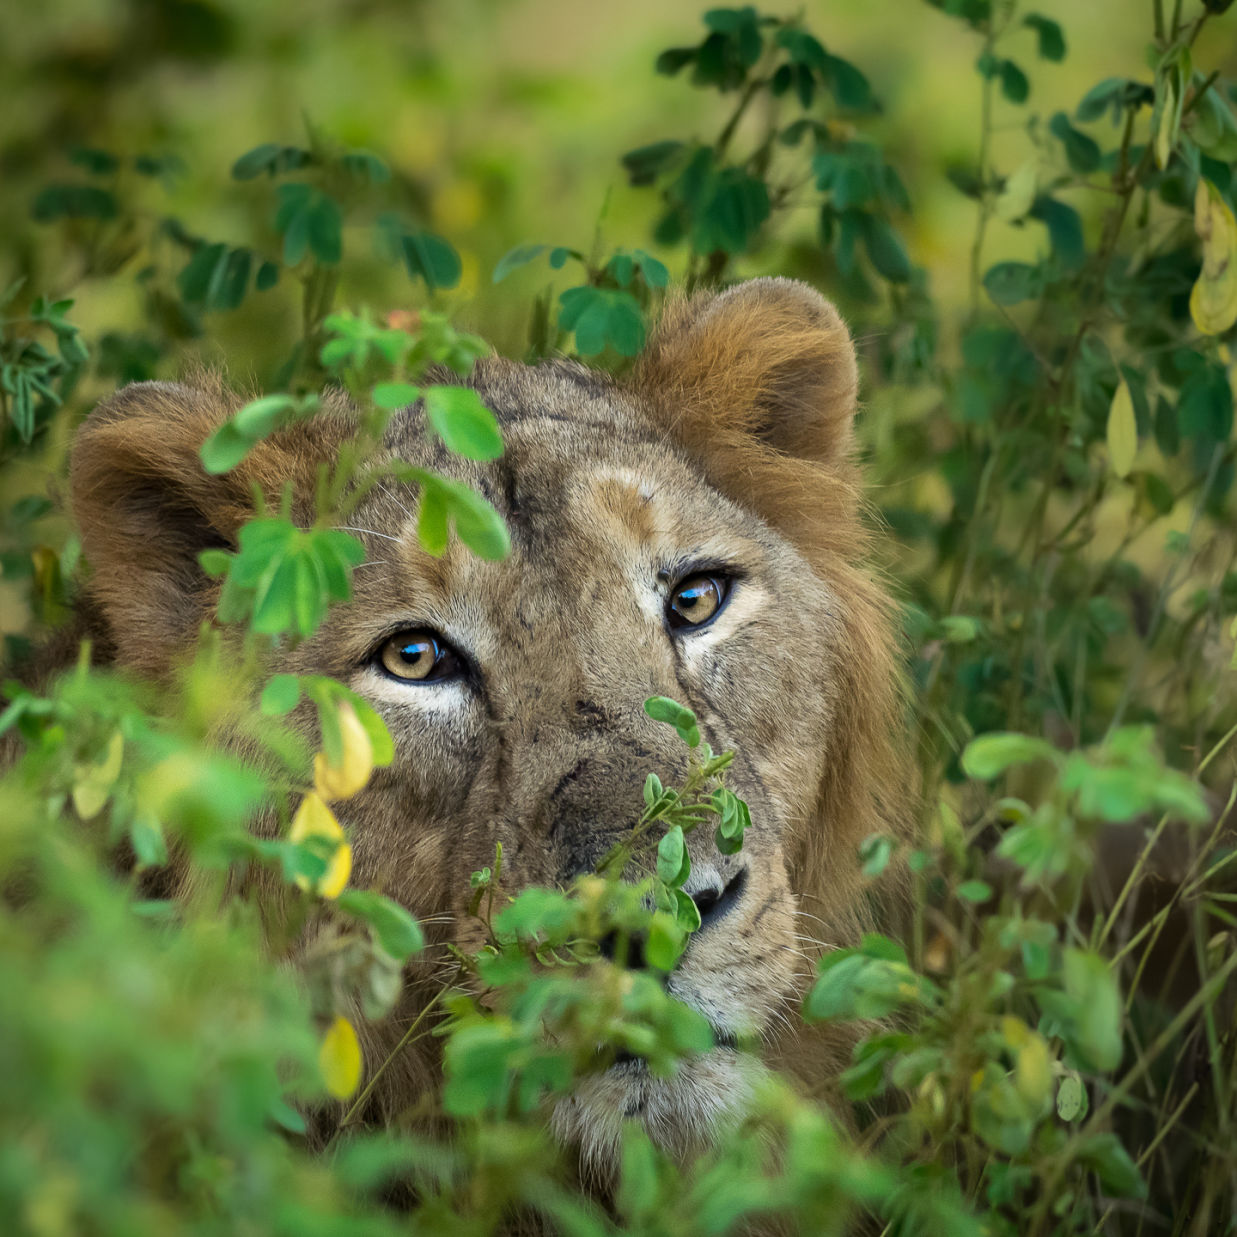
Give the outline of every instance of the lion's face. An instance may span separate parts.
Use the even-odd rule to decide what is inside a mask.
[[[398,415],[384,444],[391,456],[441,470],[480,489],[506,517],[513,551],[505,562],[482,562],[455,542],[438,558],[418,546],[416,490],[384,481],[348,519],[368,553],[354,580],[355,597],[277,668],[339,677],[380,711],[394,739],[396,759],[339,811],[353,838],[355,883],[384,890],[435,925],[434,936],[479,946],[481,926],[465,914],[470,873],[492,863],[501,842],[505,891],[532,884],[561,885],[592,869],[638,818],[648,771],[673,785],[686,769],[686,750],[672,730],[649,719],[643,701],[664,694],[692,707],[712,748],[738,752],[727,781],[749,803],[753,824],[738,855],[721,855],[706,828],[690,835],[690,893],[703,918],[668,988],[709,1019],[720,1047],[670,1080],[653,1079],[637,1061],[619,1064],[558,1106],[553,1123],[598,1166],[612,1155],[622,1118],[640,1115],[662,1144],[686,1153],[741,1111],[759,1068],[737,1041],[774,1040],[791,1017],[812,941],[830,946],[851,935],[862,914],[853,853],[859,839],[879,828],[880,791],[849,765],[855,734],[885,724],[892,678],[884,661],[873,667],[872,638],[886,646],[878,595],[851,563],[858,537],[847,448],[854,368],[846,333],[825,303],[802,287],[769,280],[688,308],[653,346],[635,385],[620,386],[571,364],[482,363],[471,380],[502,424],[506,452],[491,464],[468,464],[434,445],[417,409]],[[169,579],[185,592],[185,507],[220,531],[196,477],[163,541],[177,542],[120,594],[99,593],[105,613],[129,608],[145,625],[190,640],[197,610],[180,597],[171,616]],[[98,493],[100,443],[125,417],[105,407],[74,453],[75,494]],[[330,433],[252,468],[291,475],[329,449]],[[114,622],[119,658],[126,661],[122,622]],[[117,539],[95,536],[98,560]],[[141,517],[152,504],[116,508]]]
[[[686,750],[672,730],[649,719],[642,706],[649,695],[669,695],[696,710],[706,742],[739,753],[728,782],[749,803],[754,823],[740,854],[722,856],[705,828],[688,836],[693,871],[686,889],[698,901],[704,923],[668,984],[671,992],[705,1015],[722,1043],[768,1034],[793,993],[797,958],[795,901],[788,878],[783,839],[815,806],[802,790],[820,783],[823,748],[796,738],[829,731],[834,707],[838,599],[785,538],[723,496],[653,428],[638,401],[563,365],[529,369],[493,361],[473,379],[504,427],[505,454],[496,464],[471,466],[435,451],[418,416],[406,415],[391,431],[389,447],[399,458],[444,469],[480,488],[497,504],[512,533],[512,554],[501,563],[484,562],[456,543],[436,559],[417,544],[415,492],[386,484],[349,521],[367,545],[367,564],[357,572],[356,599],[296,652],[294,669],[336,674],[379,709],[395,740],[396,760],[340,811],[352,828],[358,882],[386,889],[423,917],[467,902],[470,872],[492,863],[501,841],[506,886],[564,885],[594,866],[639,818],[645,774],[655,770],[670,784],[684,772]],[[626,1068],[620,1111],[644,1111],[650,1083]],[[714,1065],[698,1085],[729,1097],[728,1071]],[[451,934],[479,946],[479,924],[461,917]]]

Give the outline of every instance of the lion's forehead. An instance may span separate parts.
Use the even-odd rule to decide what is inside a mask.
[[[376,603],[386,591],[393,605],[414,607],[448,597],[476,617],[493,606],[538,622],[590,612],[608,600],[632,595],[632,582],[701,565],[732,563],[741,566],[795,553],[761,521],[724,497],[688,458],[656,436],[635,403],[597,398],[583,403],[578,416],[564,417],[548,395],[543,408],[533,402],[526,382],[515,414],[504,417],[504,454],[488,463],[464,460],[435,449],[419,425],[405,442],[389,444],[415,463],[431,465],[479,490],[501,514],[511,535],[512,553],[502,562],[482,561],[454,541],[439,559],[427,554],[417,542],[417,487],[387,482],[375,490],[355,518],[375,570],[361,573],[358,594]]]

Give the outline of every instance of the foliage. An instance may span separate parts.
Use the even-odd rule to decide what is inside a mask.
[[[165,206],[192,156],[80,145],[29,199],[30,219],[79,269],[32,288],[7,249],[0,312],[0,464],[19,481],[113,381],[174,373],[181,349],[226,341],[229,321],[257,307],[300,326],[262,361],[270,392],[245,404],[202,448],[203,468],[226,474],[273,433],[321,413],[324,380],[344,386],[362,411],[359,432],[320,479],[312,521],[294,523],[289,495],[200,562],[224,583],[218,618],[239,640],[206,633],[176,690],[161,694],[80,663],[45,690],[9,683],[0,733],[22,755],[0,784],[0,986],[6,994],[0,1209],[23,1232],[376,1232],[408,1227],[387,1203],[411,1193],[418,1232],[491,1232],[520,1212],[562,1233],[724,1233],[771,1218],[808,1232],[840,1232],[866,1212],[892,1233],[1117,1233],[1128,1218],[1183,1233],[1222,1230],[1234,1202],[1233,952],[1231,679],[1237,598],[1231,345],[1237,332],[1237,87],[1199,49],[1234,20],[1225,3],[1143,5],[1151,56],[1071,98],[1042,99],[1041,70],[1076,56],[1068,27],[1013,0],[929,0],[954,37],[972,39],[980,131],[974,156],[944,170],[974,222],[962,307],[933,301],[943,273],[918,264],[912,208],[927,170],[895,148],[871,77],[799,18],[721,7],[655,61],[656,73],[723,99],[714,134],[649,132],[618,164],[645,207],[649,249],[610,241],[604,211],[590,247],[522,242],[492,269],[512,297],[543,260],[553,281],[529,298],[527,356],[566,349],[620,371],[639,352],[669,286],[709,287],[766,267],[826,283],[854,321],[869,385],[864,432],[886,520],[901,540],[908,664],[927,818],[912,850],[870,837],[858,858],[871,881],[905,863],[915,890],[905,942],[874,934],[824,956],[802,1011],[809,1022],[862,1025],[842,1087],[856,1109],[851,1131],[752,1059],[753,1102],[732,1138],[681,1166],[629,1123],[610,1209],[579,1194],[544,1122],[556,1099],[627,1053],[668,1075],[711,1045],[710,1027],[662,986],[698,924],[684,837],[702,825],[732,854],[752,821],[687,708],[657,697],[645,707],[690,749],[689,773],[674,787],[650,769],[630,837],[569,889],[501,893],[502,852],[473,878],[470,909],[484,944],[455,952],[440,990],[386,1061],[365,1061],[357,1027],[390,1011],[424,934],[404,907],[352,883],[350,842],[331,805],[358,792],[394,751],[373,707],[331,678],[268,674],[270,650],[308,638],[350,593],[362,547],[340,524],[387,475],[420,486],[418,538],[437,554],[453,532],[479,557],[504,557],[508,531],[482,494],[434,472],[372,458],[394,411],[421,399],[430,430],[451,452],[482,461],[502,454],[498,423],[472,392],[441,377],[466,373],[487,345],[456,327],[441,295],[464,278],[460,252],[438,234],[415,177],[392,160],[309,129],[303,145],[266,141],[234,160],[230,193],[251,195],[248,231],[226,212],[199,230]],[[4,505],[2,584],[22,596],[29,619],[4,630],[14,656],[66,619],[79,547],[51,529],[52,503],[30,493]],[[367,1130],[366,1099],[395,1055],[430,1033],[444,1041],[443,1142],[424,1129]],[[398,270],[422,305],[375,319],[346,281],[366,261]],[[77,306],[122,283],[140,315],[95,332],[78,328]],[[334,1097],[347,1111],[329,1147],[314,1146],[312,1117]],[[212,55],[210,4],[172,45]],[[639,846],[657,855],[643,884],[621,879]],[[284,721],[304,700],[317,720],[316,743]],[[249,827],[258,806],[275,806],[278,837]],[[172,888],[166,862],[183,855],[186,879]]]

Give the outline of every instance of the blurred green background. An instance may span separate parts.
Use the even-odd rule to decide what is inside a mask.
[[[0,6],[0,72],[6,102],[0,113],[0,280],[26,275],[31,289],[75,286],[75,317],[85,329],[139,320],[133,282],[103,278],[77,285],[77,269],[65,269],[57,230],[32,225],[29,208],[38,189],[52,179],[80,179],[67,154],[77,145],[123,153],[177,153],[183,169],[163,184],[137,185],[151,213],[175,215],[196,233],[241,244],[264,234],[275,253],[268,183],[228,180],[235,157],[264,141],[303,143],[308,122],[339,143],[372,149],[390,162],[402,191],[430,225],[459,247],[465,268],[460,287],[447,298],[460,322],[485,334],[501,351],[521,351],[533,275],[495,287],[489,277],[497,258],[518,242],[542,240],[587,246],[599,221],[608,244],[647,245],[654,205],[649,192],[628,187],[617,156],[673,132],[710,138],[728,111],[728,100],[652,72],[659,50],[699,39],[701,5],[634,0],[618,5],[584,5],[555,0],[452,0],[438,3],[320,0],[295,5],[231,0],[53,0],[42,4]],[[975,161],[980,80],[973,70],[980,42],[956,20],[918,0],[818,0],[803,7],[809,26],[830,49],[864,68],[885,111],[863,129],[879,141],[910,189],[914,210],[902,232],[943,308],[963,303],[975,208],[948,183],[946,168]],[[1041,100],[1049,112],[1075,101],[1096,81],[1144,62],[1150,0],[1044,0],[1033,7],[1063,23],[1071,52],[1061,63],[1036,62],[1027,107],[997,102],[1002,158],[1013,165],[1030,146],[1022,131]],[[272,334],[294,334],[297,326],[276,316],[282,298],[257,298],[213,325],[232,371],[244,374],[270,359]],[[350,262],[339,302],[388,308],[413,301],[421,292],[377,262],[360,269]],[[816,217],[810,208],[758,260],[739,263],[743,275],[792,270],[785,243],[813,241]],[[1195,55],[1198,62],[1237,68],[1235,25],[1228,18],[1205,30]],[[990,235],[990,259],[1031,254],[1042,241],[1037,230],[996,225]],[[1034,35],[1028,28],[1009,43],[1034,63]],[[1098,204],[1078,197],[1075,206],[1089,214]]]

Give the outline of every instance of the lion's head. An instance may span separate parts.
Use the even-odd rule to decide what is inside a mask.
[[[739,753],[728,782],[750,805],[753,824],[740,854],[723,856],[703,829],[692,835],[689,886],[704,921],[668,985],[712,1022],[720,1047],[669,1081],[653,1079],[636,1063],[619,1064],[556,1110],[555,1126],[594,1160],[606,1159],[623,1116],[641,1115],[662,1144],[683,1150],[705,1139],[738,1108],[752,1073],[732,1046],[739,1037],[762,1036],[782,1060],[801,1061],[810,1050],[785,1036],[812,952],[854,939],[872,914],[855,856],[866,835],[897,832],[906,791],[888,603],[862,562],[866,544],[851,442],[857,376],[851,339],[833,308],[802,283],[762,279],[672,308],[628,383],[564,361],[529,367],[497,359],[481,362],[469,380],[501,422],[506,452],[494,463],[468,463],[436,446],[415,407],[394,418],[385,447],[394,456],[443,471],[481,489],[508,521],[513,548],[506,562],[483,562],[455,543],[438,559],[418,546],[416,490],[384,482],[348,520],[368,552],[354,579],[355,597],[275,668],[335,675],[371,702],[389,725],[397,755],[339,814],[351,833],[357,884],[384,889],[449,937],[461,936],[470,875],[504,846],[505,887],[564,883],[591,868],[638,816],[645,773],[673,779],[684,769],[684,747],[642,709],[647,696],[668,695],[692,707],[711,746]],[[72,493],[106,645],[119,664],[160,675],[190,647],[217,594],[195,561],[203,547],[231,544],[257,485],[273,493],[288,479],[306,500],[318,466],[351,432],[343,404],[262,444],[234,474],[209,479],[198,464],[198,446],[241,402],[218,386],[131,386],[97,409],[79,435],[72,459]],[[432,1058],[412,1054],[389,1071],[381,1107],[398,1112],[436,1073]],[[425,999],[412,972],[407,1002]]]

